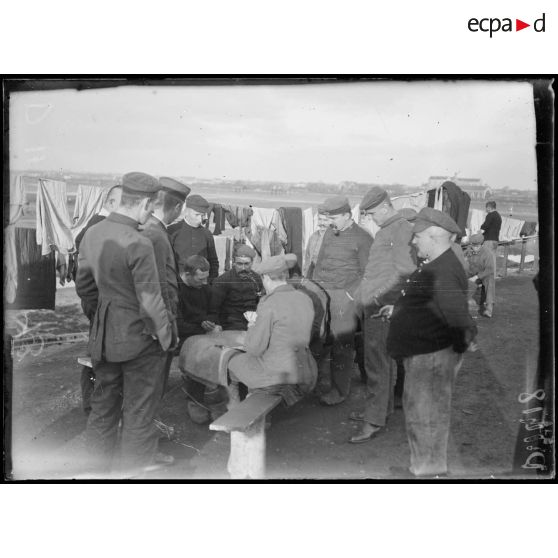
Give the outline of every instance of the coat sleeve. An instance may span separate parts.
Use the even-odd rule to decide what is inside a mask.
[[[127,253],[128,265],[133,278],[135,291],[140,308],[140,315],[146,323],[148,332],[157,337],[163,350],[167,351],[172,342],[172,329],[167,310],[162,297],[156,261],[153,246],[145,237],[142,242],[137,242],[131,245]]]
[[[437,305],[451,333],[453,340],[453,349],[459,353],[463,353],[476,334],[476,328],[473,323],[468,310],[467,301],[467,281],[463,271],[463,277],[460,276],[461,269],[458,271],[452,271],[445,273],[442,279],[438,278],[434,287],[434,291]]]
[[[247,352],[252,355],[257,357],[262,356],[264,352],[268,349],[272,331],[273,319],[273,312],[271,306],[264,304],[260,304],[258,307],[258,314],[254,326],[247,331],[245,341],[245,347]]]
[[[365,306],[371,305],[375,298],[380,305],[393,304],[398,297],[402,282],[413,273],[416,268],[411,242],[412,233],[404,228],[399,227],[390,233],[380,230],[370,250],[370,254],[363,280],[358,291],[359,302]]]
[[[99,294],[97,285],[94,277],[93,270],[88,254],[89,250],[87,246],[87,242],[84,242],[78,256],[78,268],[76,278],[76,294],[80,297],[84,313],[91,322],[97,310]]]

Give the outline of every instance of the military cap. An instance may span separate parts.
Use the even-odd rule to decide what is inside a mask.
[[[254,259],[256,255],[256,253],[254,249],[245,244],[240,244],[236,249],[234,255],[236,257],[248,257],[252,259]]]
[[[418,215],[417,211],[411,208],[403,208],[399,210],[400,215],[405,219],[410,222],[415,221]]]
[[[186,200],[186,207],[190,208],[200,213],[207,213],[209,210],[209,204],[207,200],[201,196],[194,194],[195,195],[188,196]]]
[[[140,172],[131,172],[124,175],[122,179],[122,188],[124,192],[136,194],[145,194],[146,196],[150,196],[161,189],[159,182],[156,178],[148,174]]]
[[[474,245],[480,245],[484,242],[484,238],[483,234],[479,233],[475,234],[470,237],[470,243]]]
[[[184,184],[172,178],[168,177],[162,177],[158,180],[163,190],[168,191],[172,193],[176,196],[183,200],[185,200],[191,190],[191,188]]]
[[[345,213],[351,213],[351,209],[348,198],[344,196],[338,195],[326,199],[320,207],[323,209],[322,213],[329,216],[333,215],[337,215]]]
[[[271,257],[261,262],[255,267],[255,271],[261,275],[275,273],[279,273],[290,269],[295,266],[297,262],[297,258],[296,254],[288,253],[290,254],[283,254]]]
[[[440,227],[452,233],[461,234],[463,233],[455,221],[447,214],[441,211],[429,207],[425,207],[420,210],[417,216],[414,224],[413,233],[421,232],[432,226]]]
[[[389,199],[388,193],[382,188],[377,186],[374,186],[365,194],[360,205],[360,210],[365,211],[376,207],[385,201]]]

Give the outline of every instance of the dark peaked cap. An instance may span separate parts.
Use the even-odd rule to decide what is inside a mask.
[[[328,215],[337,215],[345,213],[351,213],[351,209],[348,198],[340,195],[337,195],[326,199],[319,207],[319,212]]]
[[[455,221],[447,214],[441,211],[428,207],[423,207],[417,215],[413,229],[413,233],[421,232],[432,226],[440,227],[451,233],[462,234],[461,230]]]
[[[163,190],[169,191],[184,201],[192,189],[179,181],[169,177],[162,177],[158,180]]]
[[[203,213],[207,213],[209,210],[209,204],[207,200],[201,196],[196,194],[187,197],[186,202],[186,206],[198,212]]]
[[[390,199],[387,193],[382,187],[374,186],[365,194],[360,205],[360,210],[365,211],[374,208],[378,206],[383,202]]]
[[[124,192],[139,194],[145,194],[146,196],[150,196],[160,190],[161,188],[158,180],[154,177],[145,173],[139,172],[131,172],[124,175],[122,179],[122,188]]]

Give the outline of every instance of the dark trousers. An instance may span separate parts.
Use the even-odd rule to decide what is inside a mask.
[[[364,320],[364,342],[365,366],[367,377],[367,398],[365,403],[364,418],[369,423],[381,427],[385,426],[388,415],[392,413],[394,408],[394,390],[397,377],[397,369],[396,362],[388,355],[386,346],[389,323],[377,318],[371,318],[367,315]]]
[[[411,454],[411,472],[417,476],[443,474],[447,473],[447,451],[450,428],[451,406],[453,387],[458,372],[463,360],[463,355],[455,353],[451,347],[432,353],[404,358],[405,374],[405,381],[403,401],[407,435]]]
[[[150,346],[133,360],[118,363],[102,361],[94,363],[96,377],[95,388],[91,397],[91,412],[88,420],[86,433],[88,444],[93,456],[100,466],[109,467],[116,451],[119,421],[122,420],[120,447],[120,469],[127,470],[150,465],[157,450],[158,437],[153,421],[162,395],[164,367],[167,354],[161,350],[159,345],[155,340]]]
[[[336,390],[344,398],[349,395],[353,371],[354,355],[354,338],[357,325],[357,317],[353,301],[349,298],[345,290],[340,289],[328,290],[330,297],[330,303],[331,321],[330,326],[333,342],[330,347],[331,379],[332,389]]]

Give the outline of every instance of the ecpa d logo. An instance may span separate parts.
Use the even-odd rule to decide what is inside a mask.
[[[507,32],[520,31],[529,27],[532,25],[519,19],[515,18],[515,29],[512,22],[512,18],[480,18],[482,19],[472,18],[468,22],[468,29],[472,32],[488,32],[491,39],[493,34],[499,32]],[[545,12],[542,16],[534,21],[532,27],[535,32],[545,32]]]

